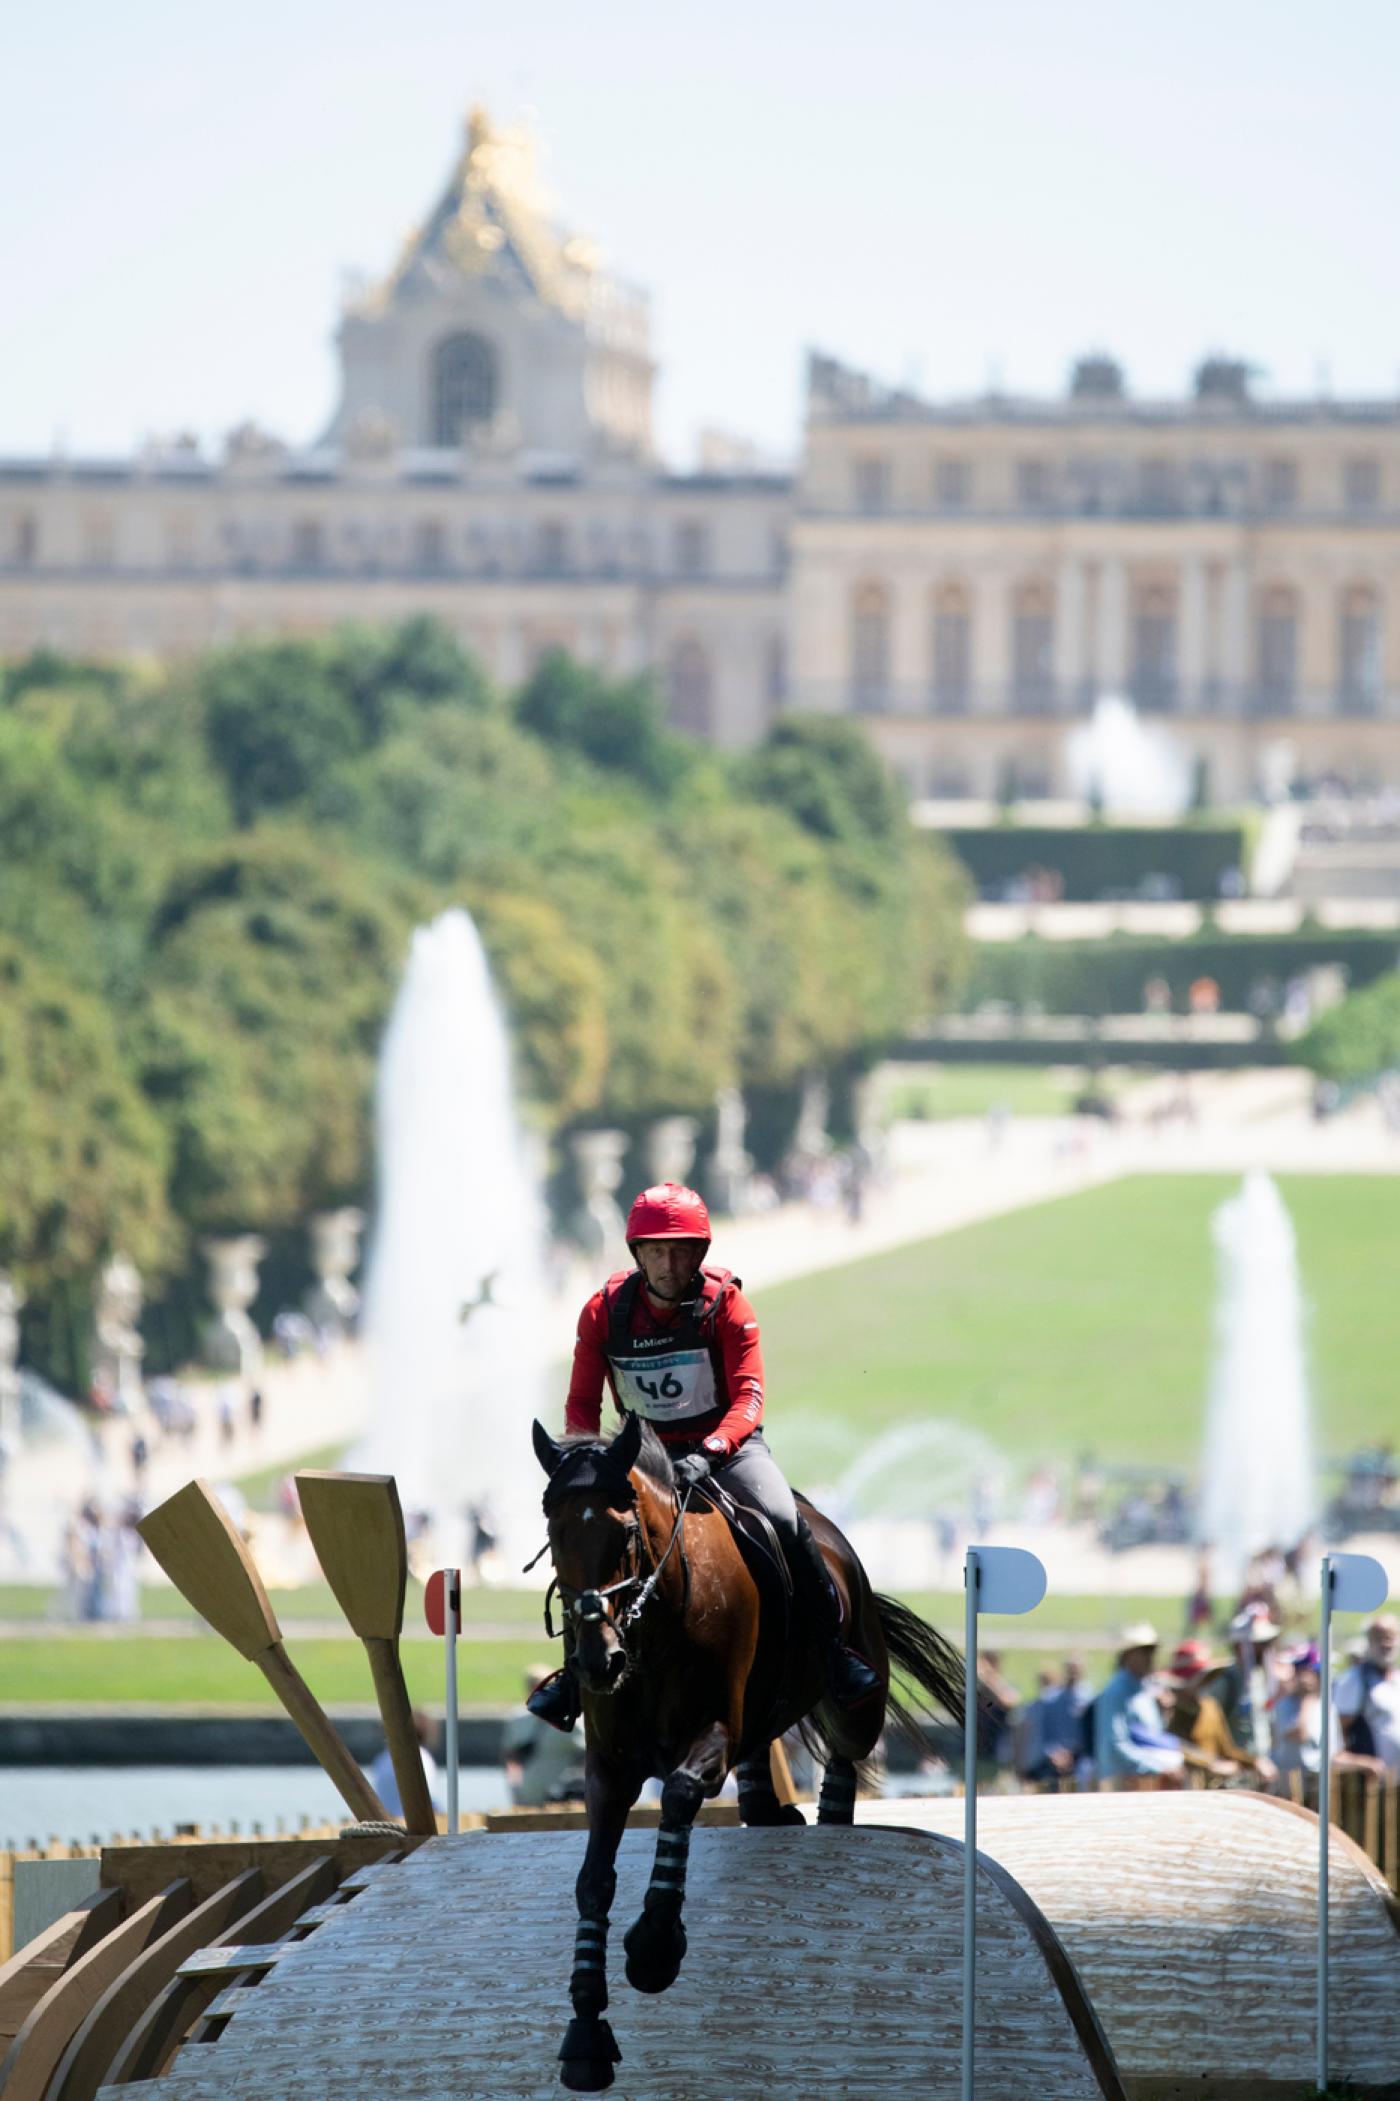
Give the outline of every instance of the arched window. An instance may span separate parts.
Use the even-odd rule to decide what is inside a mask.
[[[712,686],[709,658],[703,646],[693,637],[683,637],[674,644],[670,654],[667,680],[670,721],[675,728],[698,738],[710,738],[713,729]]]
[[[1176,606],[1174,593],[1166,585],[1150,585],[1138,592],[1133,608],[1131,692],[1138,707],[1146,711],[1164,711],[1176,706]]]
[[[879,584],[860,585],[852,600],[851,639],[851,675],[853,704],[858,710],[879,712],[889,704],[889,608],[887,594]]]
[[[1012,678],[1014,707],[1021,713],[1045,714],[1053,712],[1055,698],[1054,675],[1054,622],[1053,597],[1047,585],[1032,583],[1019,587],[1013,603],[1012,626]]]
[[[1259,602],[1257,626],[1257,662],[1256,705],[1259,712],[1266,714],[1291,713],[1296,698],[1298,633],[1297,603],[1295,593],[1285,586],[1265,590]]]
[[[1383,681],[1382,628],[1378,596],[1368,585],[1350,588],[1342,598],[1339,637],[1339,700],[1343,713],[1366,715],[1377,712]]]
[[[971,691],[971,621],[968,595],[961,585],[949,584],[936,591],[933,603],[931,645],[931,692],[934,708],[941,713],[955,714],[965,712],[969,704]]]
[[[484,337],[464,331],[441,340],[433,351],[430,442],[435,446],[447,448],[463,445],[474,427],[489,422],[496,413],[498,390],[497,360],[494,349]]]

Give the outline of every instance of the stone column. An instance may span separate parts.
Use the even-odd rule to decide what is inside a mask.
[[[754,1161],[744,1146],[747,1113],[742,1094],[736,1087],[725,1087],[716,1093],[716,1143],[709,1165],[710,1184],[714,1193],[715,1209],[728,1215],[739,1215],[747,1208]]]
[[[1126,566],[1119,558],[1108,558],[1101,565],[1098,594],[1098,628],[1096,652],[1097,687],[1101,693],[1121,694],[1126,691],[1128,672],[1128,588]]]
[[[825,1156],[831,1148],[828,1124],[830,1109],[830,1086],[821,1073],[811,1073],[805,1077],[802,1086],[799,1110],[792,1148],[799,1155],[816,1158]]]
[[[654,1184],[669,1181],[686,1184],[694,1166],[699,1126],[698,1119],[679,1115],[659,1119],[650,1125],[647,1141],[648,1171]]]
[[[209,1265],[209,1294],[217,1310],[217,1318],[205,1327],[205,1357],[216,1369],[237,1372],[250,1387],[261,1376],[262,1343],[248,1310],[258,1293],[257,1265],[266,1250],[266,1242],[255,1234],[203,1240],[200,1247]]]
[[[21,1434],[18,1357],[20,1334],[18,1316],[26,1297],[7,1272],[0,1271],[0,1464],[18,1452]]]
[[[626,1133],[614,1130],[596,1130],[576,1134],[571,1141],[583,1200],[575,1222],[576,1235],[589,1257],[602,1260],[610,1270],[622,1266],[626,1259],[625,1224],[613,1193],[620,1184],[628,1141]]]
[[[1002,568],[978,572],[972,582],[972,663],[973,709],[975,713],[1004,716],[1009,712],[1012,651],[1010,628],[1011,600],[1008,577]]]
[[[304,1306],[308,1315],[320,1330],[341,1336],[353,1329],[358,1315],[361,1297],[349,1278],[359,1259],[359,1239],[366,1221],[363,1211],[349,1207],[312,1216],[310,1223],[311,1259],[318,1281],[305,1295]]]
[[[890,581],[891,638],[890,661],[891,713],[906,714],[922,711],[932,680],[931,649],[931,610],[929,597],[915,577],[897,576]]]
[[[1227,710],[1235,714],[1245,712],[1250,663],[1249,610],[1250,581],[1247,563],[1242,557],[1228,563],[1224,574],[1221,597],[1221,676]]]
[[[94,1291],[94,1380],[110,1397],[115,1412],[133,1416],[140,1410],[144,1397],[140,1374],[140,1365],[144,1346],[137,1328],[143,1297],[140,1276],[131,1260],[118,1252],[99,1274]]]
[[[1060,566],[1056,588],[1054,657],[1058,709],[1069,714],[1079,713],[1086,672],[1084,620],[1085,612],[1085,583],[1083,562],[1075,557],[1065,557]]]
[[[1200,557],[1190,556],[1183,562],[1178,598],[1177,659],[1177,679],[1182,712],[1200,713],[1208,675],[1207,634],[1207,582],[1205,564]]]

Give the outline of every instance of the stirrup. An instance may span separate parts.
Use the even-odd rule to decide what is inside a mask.
[[[566,1666],[555,1672],[530,1693],[525,1703],[527,1710],[535,1717],[566,1734],[572,1733],[582,1711],[574,1672]]]
[[[828,1689],[837,1706],[845,1710],[856,1708],[881,1690],[881,1680],[873,1668],[855,1651],[834,1639],[823,1650],[823,1665]]]

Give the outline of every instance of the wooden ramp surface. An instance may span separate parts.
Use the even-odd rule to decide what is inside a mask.
[[[691,1945],[677,1985],[657,1999],[637,1995],[624,1981],[621,1937],[639,1908],[655,1845],[650,1833],[628,1835],[620,1853],[609,2015],[624,2055],[613,2092],[620,2101],[743,2101],[750,2096],[821,2095],[824,2101],[954,2101],[959,2089],[962,1847],[918,1831],[814,1830],[695,1832],[686,1916]],[[161,2081],[102,2090],[110,2101],[140,2095],[166,2101],[365,2101],[366,2095],[459,2101],[555,2101],[575,1917],[572,1891],[585,1839],[573,1834],[476,1835],[428,1842],[282,1959],[261,1984],[238,1995],[238,2009],[217,2041],[186,2048]],[[1121,2101],[1122,2092],[1089,2008],[1043,1922],[997,1868],[982,1870],[978,2091],[1001,2101]]]
[[[1313,1814],[1272,1797],[1229,1791],[981,1797],[978,1812],[978,1848],[1002,1864],[1046,1915],[1093,2003],[1130,2094],[1297,2095],[1313,2078],[1318,1826]],[[1334,1830],[1330,1844],[1331,2077],[1400,2095],[1400,1911],[1373,1865],[1353,1842]],[[858,1804],[859,1823],[961,1834],[962,1800],[917,1798]]]

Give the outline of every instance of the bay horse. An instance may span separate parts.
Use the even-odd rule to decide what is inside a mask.
[[[750,1826],[805,1822],[799,1809],[778,1803],[768,1757],[772,1740],[799,1726],[825,1764],[817,1821],[852,1823],[859,1764],[873,1753],[889,1714],[903,1730],[917,1734],[917,1722],[889,1688],[892,1664],[955,1717],[961,1717],[961,1664],[956,1650],[908,1608],[872,1590],[858,1558],[834,1525],[809,1505],[805,1511],[842,1606],[845,1636],[881,1678],[880,1691],[851,1711],[839,1710],[827,1699],[817,1646],[806,1628],[761,1607],[759,1587],[722,1509],[678,1493],[667,1452],[649,1425],[629,1414],[615,1438],[554,1441],[536,1421],[534,1448],[549,1478],[543,1500],[557,1590],[574,1642],[586,1733],[585,1795],[589,1842],[575,1889],[578,1915],[570,1990],[573,2012],[560,2053],[562,2084],[575,2092],[610,2087],[621,2055],[607,2020],[606,1945],[616,1885],[615,1860],[628,1816],[648,1778],[662,1780],[661,1817],[653,1868],[642,1911],[625,1936],[626,1974],[634,1989],[656,1994],[674,1983],[687,1947],[683,1913],[690,1832],[698,1811],[737,1767],[741,1821]]]

